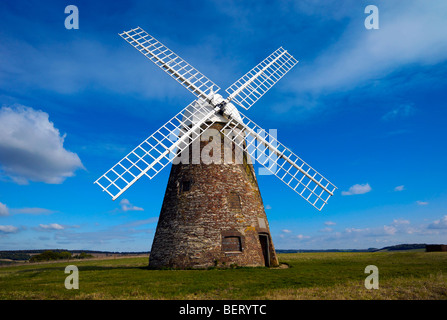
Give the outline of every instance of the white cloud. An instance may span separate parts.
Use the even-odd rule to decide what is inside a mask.
[[[43,224],[39,224],[39,226],[41,229],[50,230],[61,230],[65,229],[62,225],[55,223],[51,223],[53,224],[47,224],[49,225]]]
[[[394,225],[403,225],[410,224],[410,221],[409,220],[399,219],[394,219],[393,222]]]
[[[117,36],[112,47],[102,41],[87,39],[68,40],[63,42],[51,43],[47,41],[30,43],[5,32],[2,36],[2,50],[0,50],[0,61],[9,61],[1,66],[4,74],[0,74],[0,87],[8,87],[19,90],[47,90],[63,94],[75,94],[92,86],[108,91],[114,94],[137,94],[145,97],[177,99],[177,95],[183,95],[176,82],[160,73],[151,66],[149,61],[142,56],[137,56],[138,53]],[[194,64],[183,49],[179,51],[185,59],[206,74],[206,70],[216,68],[215,64],[209,64],[211,68],[206,68],[207,64]],[[192,57],[200,57],[204,54],[195,45]],[[173,39],[166,39],[165,44],[170,47],[177,42]],[[92,28],[91,38],[99,37]],[[40,31],[44,34],[51,34],[45,28]],[[148,71],[152,73],[158,76],[148,76]],[[172,96],[173,90],[180,93]],[[190,42],[185,48],[191,47]],[[186,89],[183,94],[187,96]]]
[[[401,186],[396,186],[394,189],[394,191],[403,191],[404,189],[404,185],[399,185]]]
[[[368,243],[372,238],[385,240],[386,239],[393,239],[404,242],[410,240],[397,240],[398,239],[405,239],[405,236],[410,235],[422,235],[427,234],[427,226],[420,225],[412,228],[410,221],[405,219],[393,219],[392,223],[380,227],[352,228],[347,228],[342,232],[332,233],[326,238],[321,241],[344,240],[348,240],[363,239],[362,242]],[[447,229],[447,215],[442,218],[442,219],[434,221],[428,228],[431,229]]]
[[[410,234],[416,230],[407,226],[411,223],[407,220],[399,219],[394,219],[392,224],[388,225],[383,225],[382,227],[352,228],[346,228],[343,233],[339,233],[337,237],[352,238],[357,238],[364,237],[369,238],[374,237],[376,238],[393,236],[399,234]]]
[[[273,208],[269,205],[266,205],[265,208],[267,210],[269,210]]]
[[[66,178],[74,175],[74,171],[83,167],[78,155],[67,150],[63,147],[65,135],[61,136],[59,130],[54,127],[53,123],[49,121],[49,117],[48,113],[23,106],[15,107],[2,107],[0,110],[0,165],[2,170],[2,174],[8,176],[15,182],[21,184],[26,184],[30,181],[38,181],[53,184],[58,184],[63,182]]]
[[[421,206],[429,205],[428,204],[428,202],[422,201],[418,201],[420,200],[416,201],[417,204]]]
[[[351,195],[364,194],[369,192],[372,190],[369,184],[367,183],[365,184],[356,184],[350,187],[348,191],[342,191],[342,195]]]
[[[359,10],[348,12],[350,23],[346,28],[344,34],[311,65],[306,69],[307,77],[300,79],[301,87],[310,90],[335,90],[360,85],[371,79],[376,79],[387,75],[399,68],[410,64],[431,65],[443,61],[447,58],[447,33],[443,32],[445,24],[445,13],[447,9],[447,1],[430,1],[430,3],[417,0],[408,0],[403,4],[396,2],[382,2],[379,7],[381,25],[379,30],[366,30],[363,26],[363,20],[367,15],[361,16]]]
[[[444,241],[447,230],[447,214],[440,219],[436,220],[428,224],[420,224],[413,226],[410,221],[402,218],[393,219],[390,223],[379,225],[370,225],[363,227],[347,227],[340,231],[336,231],[329,227],[324,228],[319,230],[319,235],[313,235],[309,237],[303,235],[290,237],[285,236],[282,233],[279,238],[283,241],[284,245],[287,241],[287,247],[296,249],[300,245],[305,243],[317,249],[321,249],[325,248],[329,249],[337,247],[340,248],[364,248],[375,247],[379,244],[388,245],[402,243],[435,243]],[[298,244],[297,239],[303,240]]]
[[[369,228],[362,229],[356,228],[347,228],[346,227],[345,232],[349,234],[354,233],[360,233],[369,232]]]
[[[121,210],[126,212],[127,211],[144,211],[144,209],[140,207],[135,206],[130,203],[128,199],[122,199],[120,202]]]
[[[5,233],[14,233],[18,231],[18,228],[10,225],[0,225],[0,232]]]
[[[383,229],[385,233],[385,234],[390,235],[394,235],[397,231],[396,227],[392,226],[386,226],[386,224],[383,228]]]
[[[5,216],[9,215],[9,211],[8,207],[4,204],[0,202],[0,216]]]
[[[385,225],[383,227],[367,228],[360,229],[358,228],[346,228],[344,234],[339,234],[339,236],[344,236],[348,238],[353,238],[351,239],[362,237],[381,237],[395,235],[399,230],[395,226],[391,226]]]
[[[122,224],[107,227],[101,230],[85,231],[75,231],[67,230],[63,232],[59,232],[55,236],[56,243],[65,244],[72,244],[77,247],[86,245],[96,247],[103,244],[112,243],[117,240],[121,242],[133,242],[139,235],[144,234],[153,233],[158,219],[156,216],[148,219],[133,221]],[[147,227],[152,224],[154,224],[153,230]]]
[[[447,229],[447,215],[444,216],[444,217],[439,220],[436,220],[427,227],[430,229]]]
[[[22,214],[41,215],[45,215],[50,214],[55,212],[55,211],[43,208],[34,207],[31,207],[27,208],[16,208],[9,210],[14,214]]]
[[[327,221],[323,224],[330,226],[331,225],[336,225],[336,223],[331,221]]]
[[[282,232],[285,233],[291,233],[292,231],[287,229],[283,229]]]

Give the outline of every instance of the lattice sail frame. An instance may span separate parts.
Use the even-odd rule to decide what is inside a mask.
[[[122,32],[119,35],[125,40],[158,66],[186,88],[198,97],[206,99],[212,92],[217,93],[221,88],[218,86],[205,76],[176,54],[141,28],[137,26],[137,28]]]
[[[274,52],[225,90],[229,95],[229,100],[236,103],[247,110],[257,101],[292,68],[299,62],[284,49],[281,47]]]
[[[142,29],[138,27],[119,34],[119,35],[183,86],[199,98],[202,103],[195,101],[186,107],[110,169],[95,182],[115,200],[144,174],[151,179],[177,156],[196,140],[215,122],[212,118],[220,109],[207,103],[212,103],[214,94],[219,91],[219,87],[172,51]],[[221,132],[235,143],[240,151],[245,151],[316,208],[320,211],[336,189],[334,185],[256,124],[241,113],[241,119],[231,118]],[[247,110],[258,100],[292,68],[299,62],[285,50],[280,47],[226,90],[229,95],[225,103],[234,102]],[[265,146],[264,150],[260,145]]]
[[[240,113],[242,121],[232,119],[223,127],[221,131],[227,138],[232,139],[236,146],[245,151],[255,160],[262,165],[313,206],[320,211],[324,206],[337,188],[333,184],[300,158],[282,144],[274,137],[245,116]],[[260,144],[266,148],[259,148]]]
[[[98,179],[95,182],[115,200],[117,198],[141,177],[145,175],[151,179],[156,175],[195,140],[199,138],[201,134],[213,124],[211,117],[215,114],[216,110],[211,110],[205,105],[197,103],[194,101],[186,107],[145,140]],[[190,127],[184,124],[190,122]]]

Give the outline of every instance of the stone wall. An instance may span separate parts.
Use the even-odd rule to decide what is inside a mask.
[[[173,164],[171,170],[149,259],[149,266],[155,268],[165,267],[184,268],[204,268],[217,265],[262,266],[266,264],[260,241],[260,235],[267,236],[269,249],[267,265],[276,266],[278,263],[253,165],[247,162],[247,158],[245,154],[243,164],[215,164]],[[216,123],[211,128],[220,129],[224,124]],[[201,150],[207,145],[207,141],[199,143]]]

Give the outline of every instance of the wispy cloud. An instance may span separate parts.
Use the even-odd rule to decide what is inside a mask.
[[[404,185],[399,185],[401,186],[396,186],[394,189],[394,191],[398,191],[399,192],[404,190]]]
[[[301,245],[314,246],[319,249],[336,247],[341,248],[366,248],[378,245],[405,243],[409,241],[414,241],[415,237],[424,237],[424,241],[433,241],[428,239],[436,239],[436,237],[444,237],[447,231],[447,214],[440,219],[434,221],[428,224],[423,224],[413,225],[408,219],[402,218],[393,219],[390,223],[378,226],[356,227],[358,226],[345,227],[341,232],[328,227],[319,230],[318,234],[307,236],[301,234],[297,236],[292,234],[288,235],[281,233],[280,238],[284,247],[284,244],[290,248],[299,249]]]
[[[120,202],[120,206],[122,211],[126,212],[127,211],[144,211],[144,209],[140,207],[135,206],[130,203],[128,199],[122,199]]]
[[[415,108],[411,105],[401,105],[396,107],[395,107],[391,110],[387,112],[383,117],[382,115],[382,120],[387,121],[389,121],[398,118],[407,117],[413,115],[415,112]]]
[[[447,215],[445,215],[445,216],[438,220],[435,220],[433,223],[429,224],[428,228],[431,229],[447,229]]]
[[[8,207],[4,204],[0,202],[0,216],[7,216],[9,215],[9,211]]]
[[[65,228],[65,227],[57,223],[53,223],[49,224],[39,224],[39,228],[42,230],[64,230]]]
[[[9,208],[4,204],[0,202],[0,216],[7,216],[11,214],[21,214],[42,215],[46,215],[51,214],[56,212],[56,211],[43,208],[34,207],[16,208]]]
[[[394,225],[406,225],[410,224],[410,221],[405,219],[394,219],[393,222]]]
[[[34,207],[30,207],[28,208],[11,208],[10,211],[13,214],[21,214],[40,215],[48,215],[56,212],[56,211],[43,208]]]
[[[429,204],[429,203],[425,201],[421,201],[419,200],[415,202],[420,206],[424,206]]]
[[[443,30],[445,19],[444,15],[447,9],[447,3],[443,1],[434,1],[429,4],[415,0],[405,1],[405,10],[402,9],[400,4],[393,2],[382,2],[380,6],[380,14],[383,22],[379,30],[366,30],[363,26],[362,20],[367,16],[360,16],[357,11],[351,10],[347,15],[351,21],[345,31],[334,45],[325,51],[309,68],[307,78],[300,83],[309,90],[336,90],[360,85],[367,80],[376,79],[387,75],[401,67],[412,64],[434,64],[447,59],[447,35]],[[350,8],[358,8],[356,5]],[[386,16],[388,20],[383,20]]]
[[[123,40],[114,31],[112,40],[97,41],[102,35],[95,34],[96,29],[92,27],[90,36],[77,39],[71,42],[70,37],[59,37],[60,41],[31,41],[22,40],[19,33],[13,37],[9,34],[5,34],[3,41],[4,49],[0,50],[0,60],[9,62],[2,66],[3,71],[0,75],[0,86],[13,88],[11,93],[19,95],[18,87],[22,90],[42,90],[62,94],[74,94],[92,89],[92,87],[115,94],[122,94],[131,95],[154,99],[178,99],[171,94],[173,90],[187,97],[187,92],[182,90],[178,85],[142,55]],[[165,38],[164,43],[170,47],[176,44],[177,40]],[[41,30],[40,34],[55,34],[54,30]],[[202,54],[196,47],[195,56],[199,58]],[[178,52],[189,61],[188,56],[182,51]],[[204,70],[199,63],[198,70]],[[5,75],[15,75],[9,78]],[[155,33],[156,37],[161,35]]]
[[[350,187],[348,191],[342,191],[342,195],[353,195],[364,194],[370,192],[372,189],[368,183],[364,184],[356,184]]]
[[[59,243],[70,244],[74,244],[78,247],[84,245],[92,245],[97,246],[115,241],[115,240],[126,241],[132,241],[136,235],[146,234],[154,230],[147,229],[146,225],[150,225],[156,223],[159,219],[154,217],[155,218],[150,218],[112,226],[101,230],[89,231],[60,230],[55,234],[55,238]],[[137,228],[143,226],[145,228]]]
[[[16,233],[19,229],[17,227],[10,225],[0,225],[0,233]]]
[[[366,30],[364,26],[365,17],[357,1],[344,2],[342,14],[332,14],[338,11],[341,4],[334,2],[322,4],[318,1],[311,1],[306,5],[298,5],[296,14],[304,18],[303,14],[307,13],[319,21],[319,32],[323,33],[322,28],[336,25],[339,33],[332,33],[330,38],[321,37],[317,43],[320,49],[314,57],[303,55],[306,49],[302,47],[290,49],[300,61],[298,67],[299,71],[291,72],[287,75],[288,80],[282,83],[283,94],[279,102],[270,104],[270,109],[280,116],[287,112],[298,113],[303,119],[305,114],[324,110],[334,110],[336,106],[345,105],[345,99],[356,99],[366,102],[361,98],[368,94],[377,97],[387,97],[382,107],[387,108],[384,118],[390,120],[416,110],[405,95],[397,96],[396,91],[441,82],[443,73],[432,73],[433,81],[428,80],[425,76],[415,76],[412,72],[416,67],[425,70],[432,66],[442,63],[447,59],[447,34],[442,32],[444,24],[444,13],[447,9],[447,3],[440,0],[427,4],[417,0],[405,1],[405,9],[396,2],[381,1],[379,8],[382,23],[379,30]],[[306,31],[299,35],[304,38],[308,35]],[[393,109],[396,105],[401,106],[398,110]],[[312,9],[303,11],[306,6]],[[323,11],[326,16],[321,18]]]

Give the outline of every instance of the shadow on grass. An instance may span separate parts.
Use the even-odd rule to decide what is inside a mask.
[[[117,270],[143,270],[147,267],[141,266],[81,266],[77,268],[80,271],[98,271]]]
[[[264,270],[287,269],[291,267],[288,263],[283,262],[277,267],[264,267],[260,266],[254,267],[239,266],[231,267],[219,267],[197,268],[181,268],[167,267],[155,268],[148,265],[137,266],[127,265],[110,265],[106,266],[96,265],[81,265],[77,266],[76,263],[71,263],[78,268],[79,272],[84,271],[99,271],[122,270],[135,270],[158,271],[212,271],[239,270],[243,270],[266,269]],[[54,266],[29,268],[21,270],[18,270],[15,272],[20,273],[45,272],[58,271],[65,270],[66,266],[71,265],[68,262],[67,265],[61,266],[62,265]]]
[[[148,268],[144,266],[77,266],[79,271],[97,271],[118,270],[138,270],[136,269],[144,270]],[[65,266],[56,266],[54,267],[39,268],[35,268],[20,270],[15,271],[19,273],[42,272],[55,271],[65,270]]]

